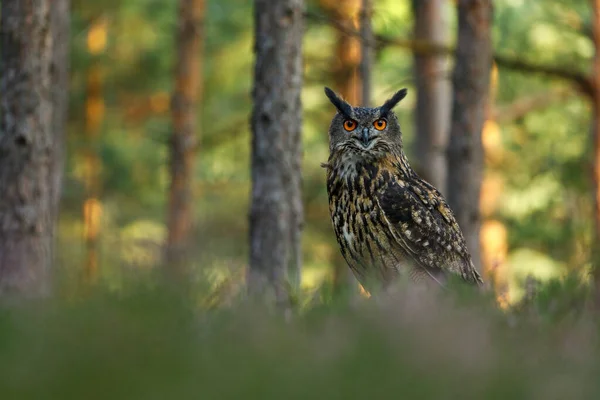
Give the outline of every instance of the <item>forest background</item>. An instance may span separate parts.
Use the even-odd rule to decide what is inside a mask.
[[[587,1],[504,1],[494,3],[493,51],[517,65],[494,63],[490,105],[483,134],[485,161],[481,198],[485,268],[494,268],[509,285],[510,298],[518,298],[522,292],[520,283],[529,273],[543,280],[571,271],[589,272],[594,223],[592,109],[589,97],[581,93],[578,82],[564,75],[587,76],[593,66],[592,11]],[[72,68],[65,189],[59,227],[59,265],[77,275],[85,264],[102,284],[119,287],[124,269],[147,269],[159,264],[167,234],[166,217],[169,183],[170,98],[174,87],[173,71],[176,55],[177,2],[131,0],[100,3],[74,1],[71,26]],[[252,2],[205,2],[202,65],[202,99],[196,107],[198,142],[193,174],[193,270],[217,281],[246,267],[248,258],[248,216],[250,185],[250,114],[252,109],[253,45]],[[304,69],[302,138],[304,150],[302,166],[305,215],[302,280],[304,287],[314,287],[345,271],[329,221],[324,172],[319,164],[328,158],[327,128],[334,111],[323,94],[323,86],[330,85],[358,104],[360,49],[357,37],[340,32],[339,26],[357,27],[361,1],[317,2],[308,2],[303,62]],[[373,25],[376,34],[391,40],[378,42],[372,74],[372,99],[380,103],[401,87],[409,87],[409,95],[399,109],[409,160],[417,167],[424,156],[416,141],[417,80],[411,43],[414,21],[411,3],[380,0],[374,4]],[[451,2],[439,2],[443,45],[452,46],[456,36],[456,17]],[[445,54],[424,80],[451,83],[452,57]],[[447,102],[445,119],[450,117],[451,96],[446,86],[437,84],[435,95]],[[81,232],[93,230],[98,252],[90,255]],[[566,73],[542,74],[552,68]],[[89,174],[90,163],[99,171]],[[97,186],[98,194],[85,189]],[[95,216],[84,218],[84,209]]]

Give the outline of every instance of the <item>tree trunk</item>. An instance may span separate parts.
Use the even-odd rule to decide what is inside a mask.
[[[415,145],[416,149],[415,168],[420,175],[431,183],[444,194],[446,193],[447,171],[446,153],[449,133],[451,87],[447,74],[448,62],[447,57],[441,54],[425,54],[414,53],[414,63],[417,92],[417,102],[415,116],[416,138]],[[414,27],[414,40],[445,46],[450,35],[448,20],[448,0],[412,0],[412,6],[415,20]]]
[[[358,105],[362,103],[362,90],[360,69],[361,59],[361,42],[359,37],[348,34],[339,29],[335,31],[337,36],[336,42],[335,57],[332,74],[335,88],[341,95],[345,99],[353,105]],[[338,25],[352,31],[358,29],[358,17],[361,5],[361,0],[343,0],[337,1],[323,0],[325,8]]]
[[[370,107],[372,99],[371,91],[372,89],[372,74],[373,54],[375,47],[375,43],[372,26],[372,19],[373,7],[372,0],[362,0],[360,17],[361,49],[360,76],[362,84],[361,102],[363,107]]]
[[[494,291],[499,305],[504,308],[509,305],[507,272],[508,242],[508,231],[504,223],[496,218],[502,194],[504,190],[504,175],[496,171],[502,171],[502,163],[504,150],[502,146],[501,129],[493,111],[493,106],[497,96],[499,77],[499,69],[494,65],[491,72],[489,99],[487,106],[486,117],[482,132],[482,142],[484,154],[485,173],[482,182],[480,198],[480,214],[483,222],[480,231],[481,266],[480,270],[488,288]]]
[[[356,17],[360,12],[361,22],[361,39],[336,29],[336,39],[333,66],[331,73],[334,89],[353,105],[364,104],[365,92],[370,91],[370,81],[360,81],[365,78],[370,79],[370,59],[364,59],[364,55],[371,56],[372,52],[367,49],[367,44],[364,39],[368,38],[370,25],[365,27],[362,23],[369,14],[369,4],[363,4],[372,0],[321,0],[321,6],[334,22],[335,26],[343,27],[350,30],[356,30]],[[335,255],[332,259],[333,269],[333,290],[334,296],[346,293],[350,295],[358,294],[358,283],[343,257]],[[366,97],[370,98],[370,94],[366,93]],[[365,89],[368,84],[369,89]]]
[[[55,222],[53,160],[55,139],[53,130],[52,89],[52,42],[50,26],[52,0],[2,0],[0,15],[0,91],[2,95],[0,102],[1,115],[0,130],[0,229],[0,295],[18,294],[32,296],[46,295],[49,291],[49,274],[51,269],[53,236]]]
[[[594,270],[595,292],[595,302],[596,309],[600,309],[600,0],[591,0],[593,13],[592,17],[593,21],[593,35],[595,47],[595,55],[593,71],[594,87],[594,94],[592,100],[593,109],[592,124],[593,143],[594,153],[593,163],[594,203],[594,241],[592,246],[592,259]]]
[[[179,22],[177,36],[177,46],[178,50],[175,71],[175,86],[172,98],[172,117],[173,131],[170,144],[171,148],[170,172],[171,182],[169,194],[167,223],[168,235],[166,246],[166,260],[169,268],[180,269],[187,256],[189,249],[190,234],[193,218],[192,206],[193,194],[193,173],[194,157],[197,146],[197,105],[201,95],[202,70],[202,47],[205,0],[180,0],[179,7]]]
[[[101,172],[101,160],[98,154],[99,138],[101,133],[105,110],[103,91],[103,72],[99,57],[106,50],[108,22],[103,18],[99,18],[92,22],[88,30],[87,39],[87,47],[91,60],[87,71],[85,109],[85,125],[84,129],[85,141],[84,159],[85,171],[84,183],[85,187],[85,195],[83,207],[84,237],[86,247],[85,280],[86,284],[93,283],[96,279],[98,274],[99,242],[102,214],[101,191],[102,187]]]
[[[302,50],[304,2],[300,0],[255,0],[255,50],[256,56],[253,95],[254,105],[251,122],[252,128],[252,187],[250,217],[250,263],[247,277],[249,292],[254,295],[274,292],[276,301],[284,304],[287,300],[285,287],[286,279],[299,280],[301,258],[300,233],[303,218],[301,195],[301,124]]]
[[[456,216],[464,235],[475,265],[480,267],[480,248],[479,235],[481,220],[479,210],[483,166],[483,152],[481,135],[487,106],[492,60],[491,27],[493,10],[491,0],[458,0],[458,40],[455,58],[456,62],[453,77],[453,98],[452,121],[450,133],[448,153],[448,180],[447,193],[448,201]]]

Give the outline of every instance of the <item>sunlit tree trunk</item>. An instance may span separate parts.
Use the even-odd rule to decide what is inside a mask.
[[[15,294],[30,296],[46,295],[49,291],[56,206],[55,205],[54,149],[55,142],[52,103],[53,91],[51,67],[53,62],[53,45],[51,29],[51,14],[52,0],[2,0],[0,12],[0,114],[0,296]]]
[[[479,207],[481,185],[484,165],[483,161],[482,132],[488,98],[492,57],[491,28],[493,11],[491,0],[458,0],[458,39],[455,57],[455,67],[453,75],[453,99],[452,118],[448,150],[448,175],[447,194],[448,202],[455,213],[476,266],[480,267],[480,243],[479,239],[481,220]]]
[[[443,54],[436,54],[414,53],[414,60],[415,77],[417,90],[417,100],[415,116],[416,137],[415,144],[416,149],[415,168],[420,175],[431,183],[444,194],[446,193],[447,173],[447,166],[446,153],[449,133],[451,98],[451,87],[448,72],[449,61]],[[441,45],[447,45],[450,34],[448,19],[450,3],[446,0],[412,0],[412,5],[414,17],[414,40]]]
[[[352,104],[357,105],[362,103],[362,96],[361,73],[360,69],[361,61],[361,41],[359,36],[346,33],[349,31],[356,31],[360,30],[359,21],[362,0],[321,0],[321,6],[328,15],[334,20],[334,24],[339,28],[335,30],[336,40],[332,69],[333,87],[339,92],[341,96]]]
[[[87,71],[86,82],[85,115],[85,125],[84,129],[85,141],[84,159],[85,173],[84,179],[85,193],[83,208],[84,238],[86,246],[85,279],[87,283],[92,283],[98,276],[99,241],[102,214],[101,191],[102,187],[101,172],[102,166],[98,150],[100,137],[105,111],[105,105],[103,95],[103,72],[100,57],[104,52],[107,44],[107,22],[103,17],[93,21],[88,30],[87,39],[87,48],[90,59],[90,64]]]
[[[362,84],[362,78],[366,75],[370,77],[370,71],[369,58],[364,64],[362,56],[366,49],[366,43],[362,43],[361,38],[366,32],[359,24],[359,19],[367,17],[364,15],[360,16],[362,10],[369,12],[362,3],[366,0],[321,0],[321,6],[333,21],[335,26],[344,28],[335,30],[336,39],[332,62],[331,77],[334,89],[353,105],[360,105],[363,101],[365,90],[371,90],[364,87],[370,83]],[[335,251],[332,258],[333,270],[333,284],[334,294],[357,292],[358,283],[340,252]],[[361,37],[350,35],[344,31],[361,29]]]
[[[186,259],[189,251],[190,234],[193,218],[193,169],[195,153],[197,149],[198,122],[197,107],[202,89],[202,54],[203,28],[205,5],[205,0],[180,0],[179,7],[179,21],[176,42],[178,50],[175,71],[175,85],[172,101],[172,119],[173,131],[170,144],[170,174],[171,182],[169,196],[167,224],[168,228],[168,235],[166,247],[166,255],[167,267],[177,269],[182,267],[181,263]]]
[[[361,50],[360,73],[360,78],[362,85],[361,102],[363,106],[367,107],[371,106],[372,96],[372,69],[375,41],[372,26],[373,0],[362,0],[360,14]]]
[[[594,230],[592,250],[594,272],[595,290],[596,288],[595,298],[596,308],[600,310],[600,0],[590,0],[592,5],[593,15],[593,35],[595,47],[595,55],[593,71],[594,89],[592,106],[593,105],[592,127],[594,155],[593,167],[594,195]]]
[[[495,292],[499,303],[503,307],[508,305],[507,280],[508,231],[504,223],[496,218],[500,199],[504,189],[504,180],[503,175],[497,172],[501,166],[504,151],[502,143],[501,129],[494,116],[492,109],[496,97],[499,76],[497,66],[493,66],[490,85],[490,93],[486,113],[486,120],[482,132],[482,142],[484,153],[484,159],[485,171],[482,183],[480,202],[480,212],[482,219],[482,225],[480,234],[481,252],[481,268],[484,280]]]
[[[298,280],[301,260],[300,233],[302,221],[302,205],[300,193],[301,177],[300,163],[301,159],[301,143],[300,139],[302,115],[300,96],[302,84],[302,50],[304,1],[300,0],[254,0],[255,39],[255,63],[253,96],[254,106],[251,119],[252,133],[252,187],[250,217],[250,260],[247,278],[249,292],[254,295],[263,295],[273,292],[278,303],[287,303],[286,280]]]

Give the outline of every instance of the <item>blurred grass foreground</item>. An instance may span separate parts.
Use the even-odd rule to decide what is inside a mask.
[[[544,287],[534,302],[506,311],[500,311],[490,297],[461,290],[436,294],[419,292],[418,288],[406,287],[389,297],[364,299],[336,304],[319,302],[299,310],[287,319],[280,313],[241,302],[236,306],[205,311],[183,293],[150,285],[114,294],[99,290],[76,300],[53,300],[8,307],[0,311],[0,391],[2,399],[309,399],[423,398],[500,399],[600,399],[598,320],[582,306],[582,291],[563,283]]]

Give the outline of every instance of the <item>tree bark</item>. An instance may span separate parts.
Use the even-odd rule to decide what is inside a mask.
[[[483,151],[481,134],[487,106],[492,60],[491,27],[493,10],[491,0],[458,0],[458,43],[455,56],[456,61],[453,77],[453,98],[452,119],[448,151],[448,176],[447,193],[448,201],[456,216],[464,235],[475,265],[480,267],[480,246],[479,235],[481,220],[479,209],[480,194],[483,172]]]
[[[300,95],[302,84],[302,50],[304,1],[300,0],[255,0],[254,6],[255,28],[255,62],[253,95],[254,105],[251,121],[252,133],[252,188],[250,214],[250,259],[247,279],[250,295],[273,293],[278,303],[287,303],[286,279],[299,280],[301,259],[300,234],[303,216],[301,196],[301,129],[302,115]]]
[[[180,0],[179,7],[179,24],[176,41],[178,50],[175,71],[175,86],[172,98],[172,119],[173,131],[170,144],[170,174],[171,182],[169,195],[167,225],[168,233],[166,248],[166,260],[168,268],[180,269],[187,258],[189,250],[190,234],[193,218],[192,206],[193,194],[193,168],[198,139],[197,115],[196,111],[202,90],[202,54],[203,28],[205,8],[205,0]]]
[[[53,132],[52,87],[52,41],[50,25],[52,0],[2,0],[0,14],[0,90],[2,94],[0,105],[2,116],[0,124],[0,213],[0,295],[42,296],[48,294],[50,287],[49,277],[52,261],[53,227],[55,223],[53,160],[55,139]]]
[[[449,133],[451,85],[446,75],[448,64],[447,57],[442,54],[426,54],[414,52],[414,64],[417,93],[417,102],[415,116],[416,138],[415,145],[416,149],[415,168],[420,175],[431,183],[444,194],[446,193],[447,171],[446,153]],[[412,0],[412,7],[415,20],[414,27],[414,37],[416,41],[431,43],[440,46],[446,46],[449,35],[448,12],[446,8],[450,4],[445,0]]]
[[[354,105],[360,105],[362,102],[361,70],[360,72],[362,47],[361,46],[361,31],[359,30],[358,21],[361,8],[361,0],[321,0],[321,5],[332,20],[334,25],[342,28],[336,30],[336,41],[332,71],[333,85],[336,91],[346,100]],[[358,34],[350,34],[347,32],[355,32]]]
[[[361,6],[360,19],[361,46],[360,78],[362,85],[361,102],[363,107],[370,107],[372,99],[372,73],[373,55],[375,47],[375,43],[372,26],[372,21],[373,5],[372,0],[362,0]]]
[[[493,172],[502,169],[502,163],[504,150],[502,146],[501,129],[495,117],[492,106],[496,101],[498,89],[499,73],[497,66],[492,66],[489,95],[489,100],[487,105],[486,118],[482,131],[482,141],[484,156],[485,173],[482,182],[480,198],[480,213],[482,220],[482,225],[480,231],[481,264],[480,269],[484,280],[488,288],[495,292],[498,304],[503,308],[508,305],[507,259],[508,255],[508,231],[503,221],[497,219],[496,216],[504,188],[504,175]]]
[[[365,98],[366,86],[371,82],[362,80],[365,78],[370,79],[370,60],[363,57],[372,55],[366,42],[370,26],[365,26],[364,21],[370,11],[365,3],[371,0],[321,0],[321,6],[332,20],[334,25],[343,28],[336,30],[335,57],[332,64],[331,77],[334,89],[353,105],[365,104]],[[358,293],[358,282],[342,256],[337,251],[332,259],[333,271],[332,283],[334,297],[346,293],[353,295]],[[356,31],[355,17],[359,12],[361,21],[360,36],[346,33],[348,31]],[[366,94],[369,99],[370,94]]]

